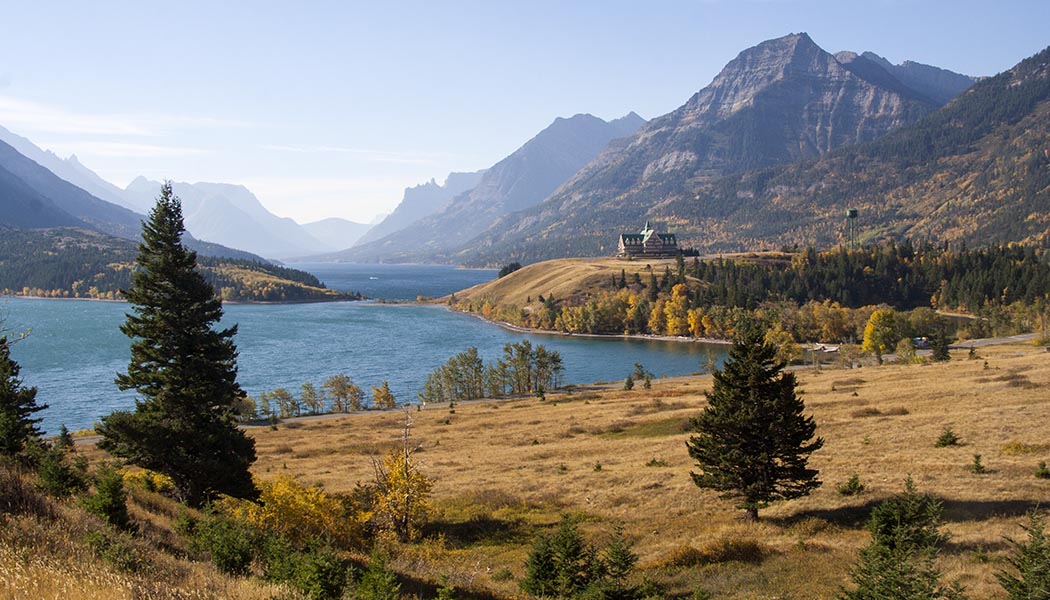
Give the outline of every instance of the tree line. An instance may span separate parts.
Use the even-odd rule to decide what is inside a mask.
[[[368,409],[383,410],[395,408],[397,403],[387,381],[383,381],[380,385],[371,387],[371,403],[365,406],[365,393],[350,377],[343,373],[339,373],[328,378],[319,387],[310,382],[302,383],[298,396],[290,390],[282,387],[260,393],[255,397],[243,396],[235,406],[235,410],[242,421],[283,418],[325,414],[354,412]]]
[[[454,402],[488,397],[493,398],[534,393],[542,394],[547,390],[559,387],[564,368],[560,353],[548,349],[543,345],[533,346],[529,340],[506,344],[503,349],[503,357],[486,366],[474,346],[454,356],[428,376],[419,395],[421,402]]]
[[[755,319],[788,332],[795,341],[840,343],[861,340],[868,318],[878,307],[892,307],[902,314],[915,313],[914,322],[929,325],[932,309],[965,313],[975,317],[961,334],[981,336],[1029,331],[1050,321],[1050,264],[1047,251],[1028,246],[997,246],[969,249],[903,242],[850,250],[843,248],[821,252],[812,248],[770,259],[746,258],[684,261],[680,256],[674,267],[666,266],[662,274],[650,267],[648,275],[613,275],[602,288],[568,298],[538,295],[523,306],[503,304],[491,299],[453,300],[452,307],[496,320],[538,329],[591,334],[646,334],[731,339],[741,319]],[[912,335],[927,336],[934,330],[918,328]]]

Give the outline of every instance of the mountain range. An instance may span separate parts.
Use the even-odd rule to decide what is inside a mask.
[[[186,228],[193,238],[271,258],[287,258],[327,252],[351,246],[369,226],[343,220],[301,226],[291,219],[279,217],[269,212],[249,190],[242,186],[216,183],[174,183],[173,188],[182,200]],[[65,204],[63,210],[73,212],[74,220],[54,215],[40,222],[74,226],[81,221],[91,222],[94,229],[123,237],[138,236],[143,215],[152,208],[161,184],[139,177],[122,189],[106,181],[79,162],[75,155],[63,160],[52,152],[42,150],[27,139],[0,127],[0,142],[8,146],[5,160],[19,166],[10,166],[51,191],[52,200]],[[57,182],[41,173],[35,166],[41,167],[67,185]],[[22,221],[37,212],[23,209]],[[12,151],[35,165],[31,165],[12,155]]]
[[[903,83],[874,60],[851,53],[838,58],[820,48],[803,32],[764,42],[739,54],[706,86],[675,111],[651,121],[632,136],[611,145],[539,205],[531,209],[508,215],[449,257],[452,261],[480,264],[612,253],[618,232],[634,230],[654,213],[664,217],[659,225],[673,232],[688,214],[659,212],[667,203],[695,200],[697,187],[732,174],[816,159],[836,149],[872,141],[898,128],[914,123],[941,107],[929,94]]]
[[[511,154],[483,172],[476,185],[454,197],[438,211],[378,240],[363,244],[331,256],[335,260],[360,261],[424,262],[467,243],[475,236],[503,216],[537,205],[574,173],[597,155],[610,141],[631,134],[646,122],[634,112],[609,122],[588,114],[578,114],[569,118],[559,118]]]
[[[245,187],[222,184],[177,184],[189,225],[211,238],[232,235],[217,225],[241,226],[230,244],[251,248],[254,240],[269,240],[265,254],[294,256],[320,250],[326,260],[451,263],[493,265],[560,257],[611,254],[618,234],[649,220],[698,250],[716,252],[808,245],[829,246],[843,241],[845,208],[856,209],[860,242],[909,237],[975,243],[1023,241],[1046,244],[1050,227],[1050,58],[1047,50],[994,77],[980,79],[909,61],[894,65],[872,52],[829,54],[801,32],[765,42],[739,53],[711,82],[674,111],[647,122],[634,114],[609,122],[584,114],[558,119],[510,155],[482,172],[450,174],[443,184],[433,181],[406,190],[399,208],[367,234],[348,222],[333,219],[301,226],[268,213]],[[123,191],[98,178],[73,157],[63,160],[0,128],[0,188],[0,227],[75,226],[127,237],[136,236],[141,216],[125,207],[145,205],[157,183],[139,179]]]

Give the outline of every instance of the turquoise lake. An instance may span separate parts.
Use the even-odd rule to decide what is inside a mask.
[[[512,332],[469,315],[452,312],[442,307],[371,302],[327,303],[271,305],[225,305],[224,325],[238,324],[239,383],[250,395],[284,386],[296,394],[304,381],[317,385],[333,374],[344,372],[365,390],[386,380],[399,402],[413,402],[427,375],[453,355],[475,345],[486,362],[501,357],[503,345],[527,339],[560,352],[565,366],[564,382],[578,384],[622,380],[638,361],[659,376],[696,373],[709,361],[722,361],[723,346],[648,340],[600,339]],[[112,411],[134,407],[134,393],[118,391],[113,377],[127,368],[130,341],[118,329],[131,305],[117,302],[0,298],[0,314],[11,331],[31,330],[30,337],[13,345],[12,356],[21,366],[24,383],[38,388],[37,401],[50,407],[39,413],[44,431],[54,433],[62,423],[72,430],[85,428]],[[439,296],[494,278],[495,271],[416,265],[291,264],[315,274],[331,288],[359,291],[372,298],[412,300],[418,295]]]

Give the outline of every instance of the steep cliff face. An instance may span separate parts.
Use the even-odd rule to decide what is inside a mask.
[[[424,218],[440,211],[455,197],[476,187],[485,171],[457,173],[450,173],[443,184],[439,184],[434,180],[410,188],[406,188],[402,199],[394,211],[357,240],[356,245],[363,245],[380,239],[403,229]]]
[[[588,114],[579,114],[569,118],[559,118],[516,151],[487,170],[476,187],[456,197],[440,211],[388,236],[368,244],[361,244],[335,257],[340,260],[409,262],[441,260],[452,250],[468,243],[482,231],[501,217],[539,204],[581,167],[591,160],[612,140],[632,133],[646,121],[631,112],[624,117],[608,122]]]
[[[604,252],[609,232],[637,225],[651,209],[687,195],[701,183],[749,170],[816,158],[836,148],[872,140],[935,111],[939,104],[907,86],[870,60],[863,67],[843,63],[816,45],[804,32],[768,41],[742,52],[708,85],[675,111],[651,121],[631,137],[611,145],[540,206],[504,217],[456,257],[467,262],[502,262],[513,259],[530,260]]]
[[[978,82],[943,108],[924,119],[867,144],[843,148],[813,161],[731,176],[695,187],[691,195],[664,204],[647,215],[658,220],[674,219],[679,237],[686,243],[710,251],[771,248],[795,244],[813,244],[825,247],[843,242],[847,207],[860,211],[855,223],[858,240],[864,242],[906,238],[940,241],[962,240],[971,245],[1019,242],[1047,245],[1050,234],[1050,57],[1049,48],[1001,74]]]
[[[957,73],[941,68],[912,61],[905,61],[898,65],[894,65],[884,58],[871,52],[864,52],[860,56],[876,63],[904,84],[939,103],[944,104],[961,94],[977,81],[974,77]]]

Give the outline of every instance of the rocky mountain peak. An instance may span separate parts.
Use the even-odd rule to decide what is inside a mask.
[[[775,83],[801,75],[815,75],[841,77],[844,70],[835,58],[816,45],[806,33],[797,33],[766,41],[743,51],[725,66],[708,87],[697,93],[686,106],[692,111],[712,113],[719,118],[724,118],[750,105],[757,94]]]

